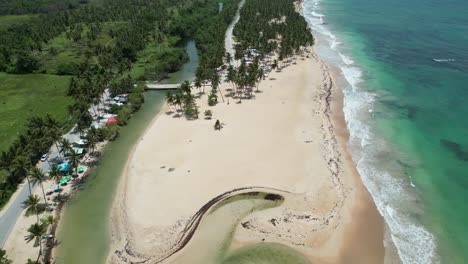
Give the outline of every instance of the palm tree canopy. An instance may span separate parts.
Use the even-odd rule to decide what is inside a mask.
[[[25,236],[25,239],[28,243],[34,239],[41,239],[41,238],[47,231],[47,227],[45,224],[41,224],[35,223],[28,228],[28,235]]]
[[[0,264],[12,264],[13,262],[9,259],[7,257],[6,251],[2,249],[0,249]]]
[[[68,151],[70,151],[72,148],[72,146],[69,140],[65,138],[62,138],[61,142],[60,140],[60,144],[62,148],[62,150],[61,151],[65,153]]]
[[[40,169],[36,167],[33,167],[30,172],[30,177],[32,184],[41,183],[48,179],[47,178],[44,172]]]
[[[78,153],[73,149],[70,150],[69,161],[70,165],[74,168],[78,167],[79,161],[80,161],[80,157]]]
[[[31,166],[28,157],[27,157],[23,155],[19,155],[21,156],[16,156],[16,157],[13,161],[12,165],[14,174],[19,177],[22,178],[26,177],[28,175],[29,169]]]
[[[30,195],[23,203],[24,208],[26,208],[26,212],[28,216],[29,213],[37,213],[39,209],[40,200],[39,196],[35,195]]]
[[[54,224],[54,223],[56,220],[53,215],[49,215],[46,217],[41,219],[41,222],[47,226],[49,226],[53,224]]]
[[[59,181],[61,177],[59,169],[57,164],[53,164],[50,169],[49,174],[50,177],[56,180],[57,183]]]

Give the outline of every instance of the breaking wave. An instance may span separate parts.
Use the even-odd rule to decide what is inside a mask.
[[[388,161],[379,160],[383,153],[391,153],[395,160],[397,154],[393,153],[390,146],[377,134],[373,133],[372,122],[372,116],[374,104],[378,99],[378,95],[364,88],[365,81],[362,71],[349,54],[345,54],[339,49],[342,43],[336,35],[331,32],[323,22],[325,15],[321,13],[320,0],[304,0],[303,5],[303,14],[319,43],[317,48],[319,55],[340,68],[347,83],[347,87],[343,87],[345,119],[350,133],[350,146],[352,155],[363,182],[370,193],[380,213],[384,218],[391,234],[391,239],[397,250],[399,257],[404,264],[429,263],[437,262],[435,254],[435,237],[424,228],[415,218],[411,206],[417,198],[412,188],[412,183],[406,179],[399,177],[403,172],[397,168],[396,162],[392,162],[390,167]],[[433,59],[438,62],[450,61],[443,59]]]

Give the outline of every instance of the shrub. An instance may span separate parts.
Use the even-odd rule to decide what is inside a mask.
[[[208,104],[209,106],[213,106],[217,104],[218,102],[216,93],[212,91],[208,97]]]
[[[208,120],[212,118],[212,111],[211,110],[207,110],[204,112],[205,118],[205,119],[209,119]]]

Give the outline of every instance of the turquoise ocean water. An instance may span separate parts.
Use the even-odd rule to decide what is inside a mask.
[[[414,0],[410,1],[398,0],[381,1],[359,0],[304,0],[304,14],[318,40],[317,51],[324,60],[340,68],[346,84],[343,88],[345,97],[344,112],[351,135],[349,145],[363,181],[388,225],[389,236],[385,239],[393,242],[403,263],[468,263],[468,2],[463,0]]]

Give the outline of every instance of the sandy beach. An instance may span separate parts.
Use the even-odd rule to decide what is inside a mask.
[[[274,208],[252,212],[241,219],[242,224],[235,227],[230,250],[254,243],[265,242],[277,242],[296,249],[314,263],[383,263],[384,257],[383,233],[384,224],[369,195],[364,187],[346,150],[347,134],[342,112],[342,95],[334,85],[327,66],[314,56],[286,67],[280,72],[272,72],[267,79],[261,82],[254,98],[237,103],[237,99],[226,97],[233,85],[225,83],[220,87],[226,100],[213,107],[207,106],[207,93],[197,100],[201,114],[207,109],[213,110],[213,120],[200,119],[189,121],[182,117],[175,117],[170,106],[166,105],[152,123],[133,151],[119,186],[112,211],[112,243],[108,263],[127,263],[138,261],[177,263],[181,240],[195,216],[204,221],[199,210],[215,197],[241,188],[270,191],[284,196],[285,202]],[[214,123],[218,118],[224,126],[219,132],[213,129]],[[189,240],[184,248],[196,247]]]

